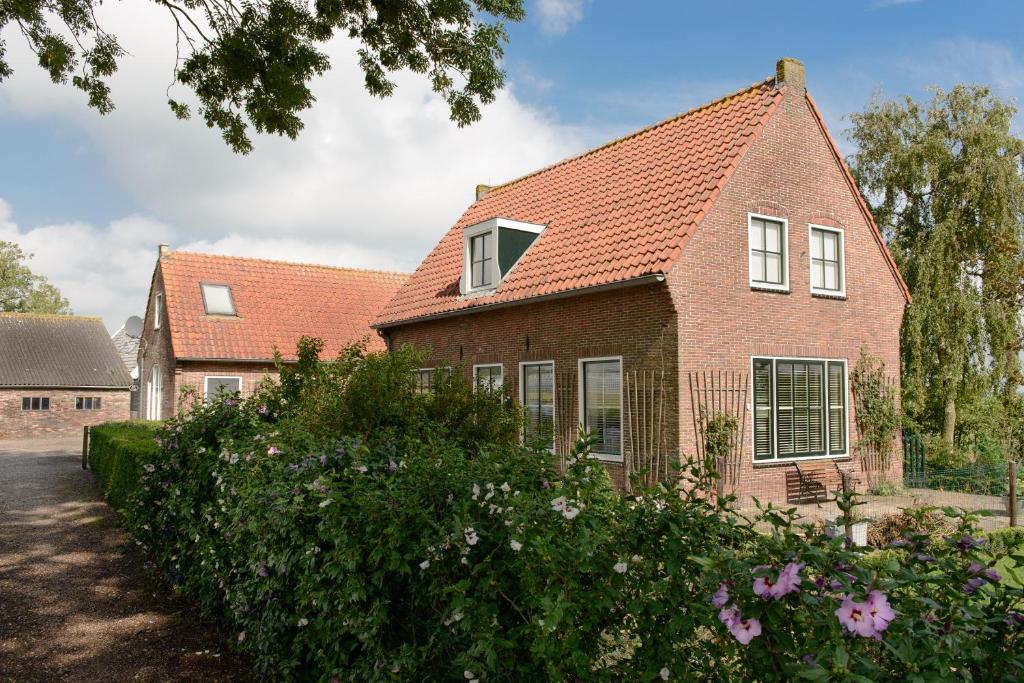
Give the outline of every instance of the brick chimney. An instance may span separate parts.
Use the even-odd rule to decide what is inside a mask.
[[[169,244],[160,244],[158,247],[158,258],[161,258],[167,255],[169,251]]]
[[[482,184],[478,184],[475,189],[476,200],[478,201],[484,197],[493,187],[493,186]]]
[[[785,85],[788,91],[792,92],[798,95],[802,95],[806,92],[805,79],[805,72],[804,65],[798,59],[786,57],[779,60],[776,66],[776,85],[780,87]]]

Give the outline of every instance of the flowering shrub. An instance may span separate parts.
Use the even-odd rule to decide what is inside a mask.
[[[728,500],[706,495],[700,468],[681,472],[686,483],[619,496],[602,467],[588,458],[589,441],[582,437],[565,473],[556,472],[550,454],[518,445],[516,407],[496,393],[475,391],[456,376],[424,396],[416,395],[410,377],[419,360],[413,351],[368,356],[355,348],[336,365],[308,364],[277,387],[267,386],[251,398],[223,397],[172,420],[160,436],[160,449],[148,458],[128,515],[133,532],[177,583],[231,627],[266,679],[363,681],[762,680],[1010,680],[1024,676],[1022,594],[992,567],[1015,549],[993,554],[977,538],[972,517],[955,514],[956,532],[937,543],[914,531],[897,540],[881,560],[867,562],[863,550],[796,523],[791,512],[769,506],[753,521],[730,512]],[[754,531],[757,522],[773,527],[770,535]],[[372,397],[379,391],[389,399],[385,407]]]

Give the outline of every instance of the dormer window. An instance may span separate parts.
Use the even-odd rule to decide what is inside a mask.
[[[218,315],[233,316],[237,315],[234,305],[230,287],[227,285],[202,283],[201,288],[206,315]]]
[[[500,218],[494,218],[464,229],[464,266],[460,286],[461,294],[486,294],[493,293],[541,233],[546,226]]]

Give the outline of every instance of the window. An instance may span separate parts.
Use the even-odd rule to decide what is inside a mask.
[[[521,389],[522,403],[526,411],[526,423],[524,427],[524,442],[529,445],[541,442],[554,446],[554,364],[550,362],[521,364]]]
[[[844,243],[844,234],[842,230],[811,225],[810,230],[810,247],[811,287],[812,293],[842,296],[845,292],[844,264],[843,259]]]
[[[846,361],[839,360],[754,358],[753,362],[754,386],[754,459],[758,461],[829,456],[845,456],[847,452]]]
[[[230,394],[242,392],[242,378],[235,376],[205,376],[204,396],[208,400],[215,398],[219,393],[224,392]]]
[[[751,287],[788,291],[787,257],[787,220],[749,214],[749,278]]]
[[[75,410],[101,410],[101,397],[76,397],[75,402]]]
[[[34,410],[32,411],[46,410],[50,410],[50,401],[49,397],[23,397],[22,402],[22,411]]]
[[[159,365],[153,365],[151,372],[151,378],[147,385],[147,396],[146,413],[147,419],[154,420],[160,420],[162,416],[162,400],[163,378]]]
[[[163,296],[160,292],[155,295],[154,308],[153,330],[159,330],[161,326],[162,312]]]
[[[425,394],[430,392],[434,385],[436,376],[439,370],[434,368],[422,368],[414,371],[415,385],[415,392],[419,394]],[[450,378],[452,371],[449,366],[440,370],[444,378]]]
[[[622,460],[622,392],[621,359],[617,358],[580,360],[581,391],[580,389],[581,405],[580,411],[582,428],[594,437],[593,453],[599,457],[615,460]]]
[[[471,238],[471,288],[479,288],[491,286],[493,276],[492,272],[493,254],[493,233],[487,232]]]
[[[500,364],[493,364],[489,365],[480,365],[474,366],[475,384],[478,389],[484,389],[492,391],[498,391],[502,389],[503,385],[503,366]]]
[[[203,283],[201,287],[206,315],[222,315],[233,316],[237,314],[234,305],[230,287],[226,285],[210,284]]]

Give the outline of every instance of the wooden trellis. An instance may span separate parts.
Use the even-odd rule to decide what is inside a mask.
[[[561,467],[565,469],[565,461],[575,445],[579,430],[579,418],[577,414],[577,378],[575,373],[567,372],[556,373],[555,382],[555,452],[559,458]]]
[[[705,448],[707,424],[718,414],[728,414],[737,417],[738,425],[727,454],[713,463],[720,477],[718,481],[720,494],[735,486],[739,478],[741,461],[744,445],[747,420],[749,385],[749,373],[738,371],[694,371],[689,373],[689,387],[691,402],[691,410],[696,441],[695,445],[698,461],[707,464]]]
[[[630,490],[633,473],[639,473],[645,485],[652,485],[669,477],[671,466],[665,439],[665,370],[651,370],[637,369],[623,372],[623,392],[624,402],[623,411],[625,435],[624,441],[628,447],[628,452],[624,454],[624,470],[626,489]]]
[[[858,441],[856,448],[851,450],[860,461],[861,470],[867,479],[869,486],[873,486],[879,481],[887,478],[892,461],[893,456],[900,452],[901,444],[898,432],[894,439],[889,454],[880,454],[877,448],[863,440],[863,425],[857,416],[862,412],[861,407],[864,397],[858,395],[854,389],[854,406],[855,417],[854,424],[857,431]],[[892,375],[884,377],[885,391],[890,396],[895,396],[898,403],[898,379]]]

